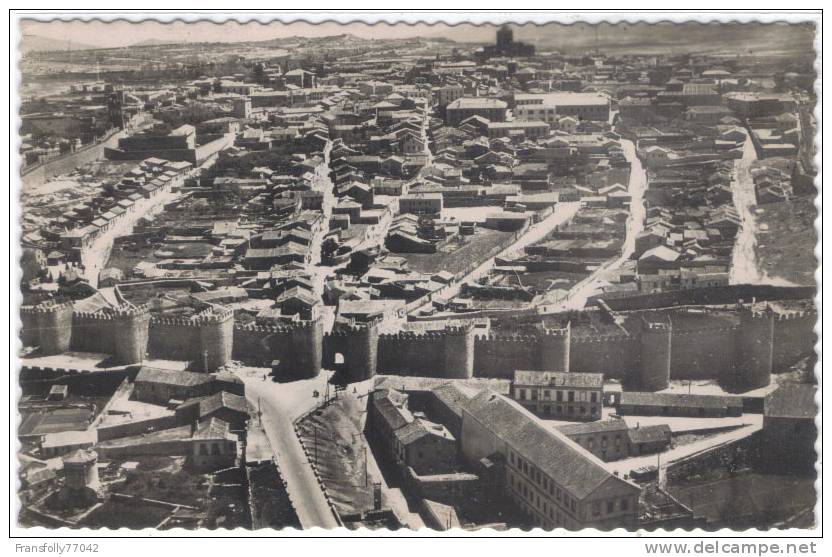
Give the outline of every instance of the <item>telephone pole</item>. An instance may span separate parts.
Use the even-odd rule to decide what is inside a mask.
[[[318,428],[317,423],[313,423],[314,430],[313,428],[314,434],[314,463],[317,468],[318,462]]]
[[[367,448],[366,444],[363,445],[364,465],[364,473],[365,471],[364,478],[364,487],[367,487],[368,483],[368,469],[367,452]]]

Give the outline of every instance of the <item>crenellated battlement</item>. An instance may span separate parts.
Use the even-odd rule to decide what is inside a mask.
[[[63,311],[72,310],[73,306],[73,302],[63,302],[45,301],[33,306],[25,306],[21,307],[21,312],[29,314],[40,314],[57,313]]]
[[[234,318],[234,313],[232,309],[220,306],[213,306],[191,317],[193,321],[203,324],[220,324]]]
[[[188,317],[165,317],[153,316],[150,320],[150,326],[165,326],[195,328],[201,328],[209,326],[222,324],[233,318],[233,310],[228,309],[224,309],[218,312],[214,310],[210,310]]]
[[[149,314],[150,309],[148,305],[144,304],[137,306],[130,304],[125,304],[111,308],[109,311],[116,319],[128,319]]]
[[[424,340],[443,340],[449,336],[450,336],[447,331],[427,331],[425,332],[409,332],[387,333],[378,335],[380,340],[391,341]]]
[[[735,334],[740,330],[739,326],[734,325],[723,327],[705,328],[689,329],[685,330],[673,329],[672,333],[674,338],[678,337],[725,334],[730,336]]]
[[[305,320],[284,324],[258,324],[254,323],[242,324],[234,322],[234,331],[240,331],[256,333],[275,334],[288,335],[300,331],[312,331],[319,324],[320,320]]]
[[[190,318],[181,318],[165,317],[153,316],[150,320],[150,327],[165,326],[174,327],[193,328],[197,328],[197,324]]]
[[[817,318],[817,311],[813,309],[809,309],[807,310],[803,310],[787,312],[776,312],[774,316],[776,321],[784,321],[797,320],[809,318]]]
[[[310,330],[315,328],[321,324],[321,320],[320,319],[306,320],[302,320],[291,323],[288,327],[291,331],[305,330],[309,329]]]
[[[590,336],[572,337],[572,342],[576,344],[594,344],[609,343],[630,342],[636,340],[637,337],[626,334],[605,334],[607,335]]]
[[[668,332],[672,331],[672,323],[668,316],[666,321],[657,321],[649,320],[643,315],[641,315],[641,320],[642,330],[646,332]]]
[[[539,338],[534,335],[479,335],[475,337],[476,342],[491,342],[523,344],[526,345],[539,343]]]
[[[467,323],[462,325],[447,325],[444,330],[445,335],[466,335],[471,333],[474,328],[473,323]]]
[[[335,330],[325,334],[325,337],[334,338],[347,338],[377,330],[377,325],[374,323],[368,323],[366,324],[354,324],[344,325]],[[386,335],[378,335],[382,337]]]
[[[542,329],[543,336],[554,337],[562,337],[571,336],[571,322],[568,322],[565,327],[561,328],[549,328],[544,326]]]
[[[100,310],[92,312],[90,311],[76,311],[73,312],[73,321],[86,321],[90,322],[107,321],[111,321],[114,319],[114,315]]]
[[[752,310],[748,316],[751,320],[768,320],[773,318],[776,314],[770,309],[765,310]]]
[[[293,327],[276,325],[243,324],[235,323],[234,328],[235,331],[242,331],[255,333],[276,334],[290,334],[294,329]]]

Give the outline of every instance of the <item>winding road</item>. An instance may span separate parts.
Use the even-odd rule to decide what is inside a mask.
[[[270,380],[263,381],[261,370],[241,369],[236,375],[245,382],[247,398],[260,407],[263,427],[273,450],[276,462],[286,483],[289,495],[304,530],[315,527],[330,529],[340,527],[322,491],[292,426],[294,421],[314,408],[320,399],[313,397],[313,391],[324,393],[329,374],[325,371],[317,378],[285,383],[277,383]]]
[[[746,139],[743,146],[743,157],[735,162],[733,179],[731,185],[734,205],[742,224],[736,236],[728,282],[732,284],[752,284],[764,282],[764,277],[758,267],[755,252],[757,231],[752,209],[756,204],[756,199],[754,185],[750,172],[751,165],[757,160],[757,155],[751,140],[746,131]]]

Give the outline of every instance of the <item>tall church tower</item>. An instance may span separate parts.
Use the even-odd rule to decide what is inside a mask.
[[[501,27],[497,32],[496,41],[497,51],[504,52],[509,49],[513,42],[513,30],[506,24]]]

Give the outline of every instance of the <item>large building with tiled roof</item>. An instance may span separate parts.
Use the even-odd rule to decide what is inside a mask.
[[[489,391],[484,391],[472,399],[464,409],[461,442],[463,456],[472,463],[497,455],[505,464],[505,473],[502,478],[505,491],[532,519],[534,523],[546,529],[565,528],[574,530],[591,527],[601,529],[636,528],[638,516],[639,487],[609,471],[601,460],[575,443],[562,433],[547,428],[527,410],[515,402]]]

